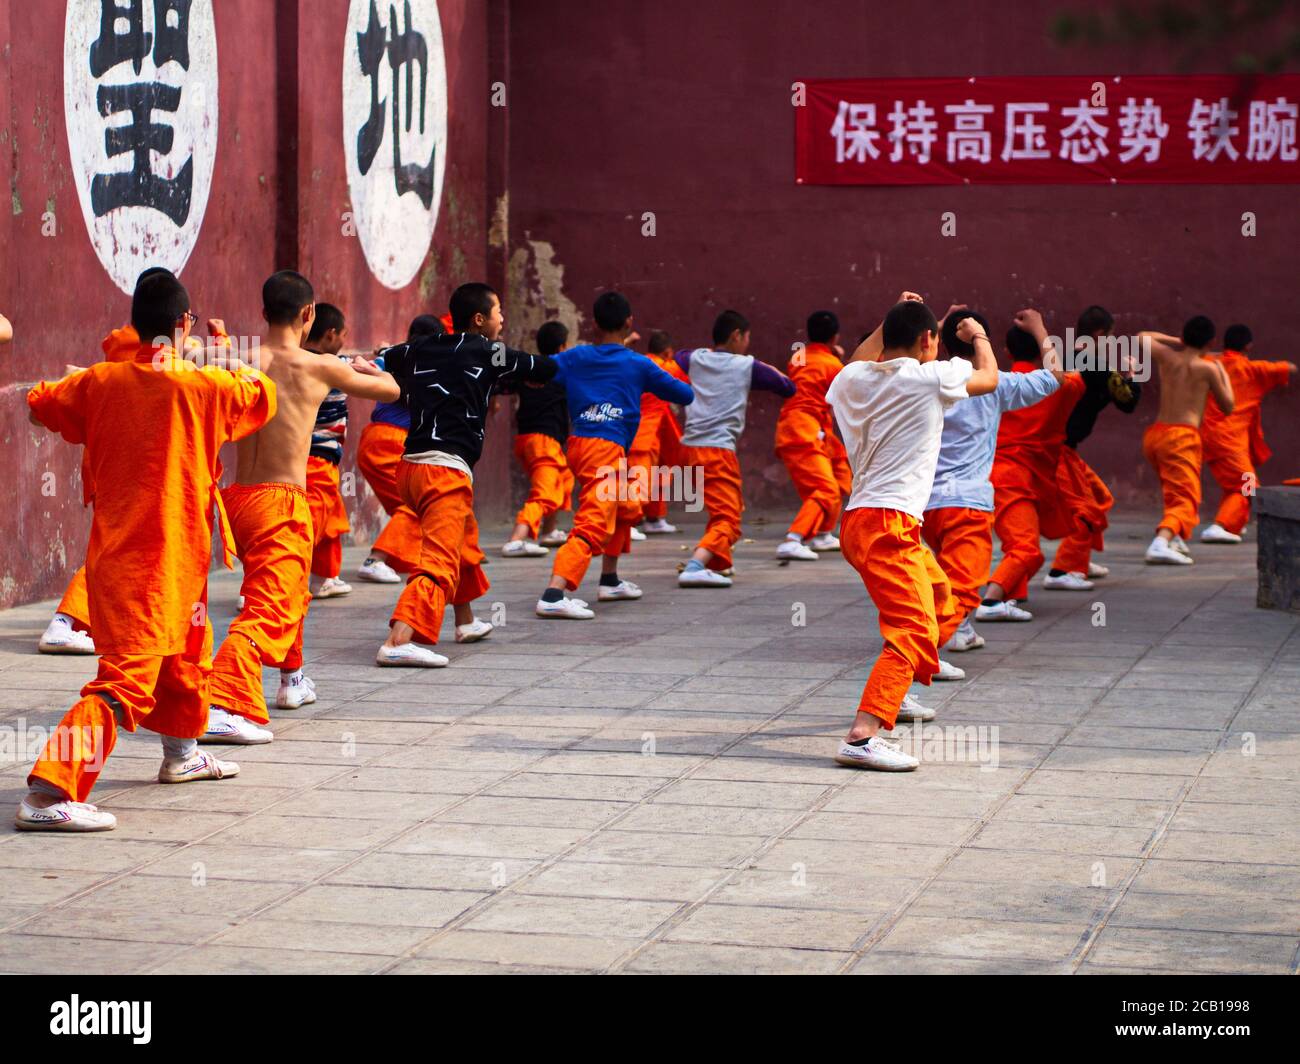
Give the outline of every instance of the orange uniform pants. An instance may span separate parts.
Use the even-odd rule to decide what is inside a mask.
[[[64,594],[55,612],[64,614],[74,621],[74,629],[90,632],[88,596],[88,587],[84,565],[77,568],[70,579]]]
[[[262,686],[262,666],[293,670],[302,666],[303,628],[310,598],[309,577],[313,540],[311,514],[305,490],[292,484],[265,483],[254,485],[235,484],[222,491],[231,531],[244,569],[241,591],[246,605],[231,623],[214,661],[211,688],[212,704],[262,724],[270,720]]]
[[[412,510],[403,504],[398,485],[398,474],[403,462],[407,430],[387,423],[370,422],[362,432],[357,453],[357,465],[390,519],[371,549],[387,556],[391,567],[398,572],[409,573],[414,569],[420,546],[420,523]]]
[[[574,590],[581,582],[593,557],[600,555],[615,557],[630,550],[630,531],[641,518],[641,505],[627,491],[625,451],[617,443],[598,438],[573,436],[568,440],[567,459],[579,486],[579,505],[575,514],[574,527],[567,541],[557,550],[553,568],[554,575],[564,577],[568,590]]]
[[[351,530],[344,502],[341,495],[339,466],[324,458],[309,455],[306,476],[306,493],[310,509],[314,538],[311,573],[322,578],[333,578],[339,576],[342,560],[342,537]]]
[[[710,551],[713,556],[708,564],[709,569],[724,570],[732,567],[732,549],[742,536],[741,517],[744,509],[741,472],[736,452],[730,449],[714,447],[683,447],[685,467],[701,467],[703,474],[703,501],[708,517],[705,533],[696,546]]]
[[[1230,533],[1240,534],[1248,522],[1250,514],[1250,497],[1247,493],[1248,487],[1257,483],[1257,478],[1248,443],[1243,442],[1239,450],[1229,451],[1203,444],[1204,461],[1222,492],[1221,499],[1214,521]]]
[[[938,669],[938,650],[941,628],[955,629],[954,616],[960,624],[959,609],[947,578],[931,552],[922,541],[920,520],[898,510],[865,507],[848,510],[841,527],[842,554],[859,573],[878,612],[884,646],[867,681],[857,710],[875,715],[892,731],[901,703],[913,680],[928,686]]]
[[[1000,540],[1003,557],[989,579],[1003,588],[1007,599],[1023,600],[1028,597],[1028,582],[1046,560],[1040,545],[1040,535],[1050,539],[1061,538],[1068,530],[1061,517],[1055,484],[1055,468],[1045,471],[1016,462],[995,463],[992,479],[995,490],[995,506],[993,526]]]
[[[1058,507],[1070,530],[1061,540],[1052,568],[1066,572],[1088,573],[1092,552],[1104,550],[1104,533],[1108,525],[1108,514],[1113,505],[1113,496],[1100,478],[1072,447],[1067,446],[1062,448],[1057,474]]]
[[[846,461],[837,469],[835,450],[824,439],[808,438],[777,447],[776,452],[787,468],[802,503],[789,529],[790,533],[806,538],[819,534],[833,531],[840,518],[843,492],[841,481],[848,467]]]
[[[391,615],[390,625],[401,621],[414,629],[416,642],[436,645],[448,601],[455,605],[470,603],[490,588],[481,568],[483,555],[478,546],[471,479],[460,469],[403,461],[397,477],[404,504],[417,516],[421,531],[419,550],[413,571]]]
[[[201,654],[192,658],[188,655],[101,655],[96,678],[82,688],[80,700],[71,707],[51,736],[27,778],[29,785],[37,779],[53,786],[73,801],[86,801],[116,741],[119,726],[133,733],[139,725],[160,734],[182,738],[198,738],[207,728],[212,638],[211,626],[206,624]]]
[[[650,520],[664,519],[668,511],[671,476],[665,471],[674,466],[680,466],[685,461],[681,444],[681,430],[671,412],[661,412],[648,446],[644,450],[640,445],[644,435],[639,432],[629,452],[627,461],[630,478],[640,478],[646,489],[640,501],[643,518]],[[652,472],[657,467],[659,471],[659,482],[652,491],[653,482]]]
[[[513,452],[530,479],[530,490],[526,500],[516,516],[515,523],[527,525],[530,539],[536,539],[541,525],[546,518],[570,506],[574,483],[574,478],[566,461],[562,444],[554,438],[543,433],[526,433],[515,437]]]
[[[925,511],[921,536],[934,553],[941,569],[948,579],[956,606],[948,626],[940,625],[938,645],[944,646],[965,617],[974,612],[981,602],[981,588],[988,579],[992,554],[992,513],[967,507],[944,507]]]
[[[1165,529],[1185,539],[1190,538],[1200,518],[1202,445],[1199,431],[1191,426],[1158,422],[1148,428],[1143,439],[1143,452],[1160,477],[1164,512],[1156,530]]]

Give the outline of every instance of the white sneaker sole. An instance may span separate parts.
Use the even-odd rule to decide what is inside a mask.
[[[74,820],[60,821],[56,822],[23,820],[15,816],[14,824],[17,831],[60,833],[88,833],[114,830],[116,826],[116,819],[106,824],[91,824]]]
[[[92,656],[98,653],[93,649],[88,649],[69,644],[61,644],[47,643],[42,640],[38,645],[38,651],[45,654],[58,655],[73,655]]]
[[[238,776],[240,772],[239,766],[232,762],[225,762],[233,771],[226,771],[219,775],[206,774],[202,775],[180,775],[167,773],[165,769],[160,769],[157,779],[159,783],[172,785],[208,781],[219,781],[225,779],[232,779]]]
[[[837,753],[834,758],[835,762],[844,766],[862,770],[892,772],[899,772],[914,771],[920,766],[915,764],[893,766],[877,763],[873,763],[848,757]]]
[[[366,574],[359,571],[354,578],[360,581],[378,584],[387,584],[389,585],[402,583],[403,579],[400,574],[396,574],[394,578],[383,577],[375,575]]]

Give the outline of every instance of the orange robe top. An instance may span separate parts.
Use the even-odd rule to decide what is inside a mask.
[[[1004,413],[1000,422],[995,455],[993,482],[997,484],[996,469],[1000,465],[1010,461],[1029,469],[1046,485],[1054,485],[1067,423],[1075,405],[1085,391],[1084,379],[1077,373],[1067,373],[1056,391],[1033,405]],[[1038,364],[1025,361],[1014,361],[1010,372],[1027,373],[1039,368]]]
[[[1262,399],[1269,391],[1286,385],[1290,379],[1290,365],[1281,361],[1253,361],[1241,352],[1225,350],[1222,355],[1206,356],[1208,360],[1220,362],[1229,378],[1235,398],[1234,411],[1228,415],[1223,414],[1212,393],[1208,396],[1201,427],[1206,460],[1234,454],[1245,454],[1248,448],[1252,465],[1261,465],[1271,457],[1272,453],[1263,436],[1260,407]]]
[[[39,421],[71,443],[84,445],[94,491],[94,514],[86,561],[92,627],[100,654],[174,655],[184,653],[207,626],[195,623],[197,605],[205,602],[220,467],[217,455],[222,445],[257,431],[275,414],[275,384],[255,370],[235,372],[212,368],[199,369],[177,357],[171,348],[140,344],[131,362],[103,362],[57,382],[41,382],[27,394],[29,407]],[[152,363],[156,353],[165,360],[157,369]]]
[[[777,448],[789,445],[802,444],[818,438],[818,433],[824,433],[827,440],[835,438],[834,414],[826,399],[827,390],[844,365],[830,346],[819,343],[808,343],[800,354],[793,357],[786,371],[796,388],[795,394],[782,404],[777,421],[775,443]]]
[[[672,418],[671,404],[648,392],[642,394],[640,404],[640,421],[637,433],[627,453],[656,451],[661,424],[664,418]],[[671,350],[664,355],[647,355],[654,363],[666,372],[680,380],[686,380],[685,376],[681,373]]]

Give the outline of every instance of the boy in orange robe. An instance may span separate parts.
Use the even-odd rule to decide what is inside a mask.
[[[38,643],[38,651],[50,654],[77,654],[90,655],[96,652],[90,625],[88,595],[84,566],[80,566],[74,572],[50,622]],[[106,334],[100,345],[107,363],[132,361],[139,347],[140,339],[134,328],[129,323]],[[184,346],[187,358],[230,345],[224,324],[220,319],[208,319],[209,340],[206,345],[196,337],[187,336]],[[88,464],[83,456],[82,469],[84,503],[89,506],[93,491]],[[160,267],[152,267],[142,271],[137,280],[137,286],[147,278],[157,275],[175,276],[170,271]]]
[[[686,409],[686,424],[683,436],[683,467],[701,470],[703,478],[703,503],[708,515],[706,530],[677,581],[684,588],[722,588],[731,586],[732,549],[742,536],[741,518],[744,508],[741,471],[737,454],[737,442],[744,429],[749,395],[754,388],[788,398],[795,393],[794,383],[774,368],[748,355],[751,338],[749,321],[737,311],[729,310],[720,313],[712,329],[713,347],[679,352],[675,359],[676,367],[695,393],[695,400]]]
[[[1143,452],[1159,476],[1164,511],[1145,557],[1147,564],[1191,565],[1192,559],[1186,544],[1200,518],[1202,453],[1200,426],[1209,396],[1213,395],[1224,415],[1233,413],[1235,401],[1232,385],[1221,363],[1204,357],[1216,331],[1213,322],[1203,315],[1186,321],[1180,338],[1148,331],[1139,334],[1139,338],[1150,342],[1160,385],[1160,409],[1157,422],[1148,428],[1143,439]]]
[[[668,502],[666,489],[670,481],[665,469],[682,464],[682,430],[673,414],[671,405],[651,393],[644,393],[641,402],[641,421],[628,453],[629,478],[639,486],[643,520],[640,531],[645,535],[672,534],[679,530],[667,520]],[[677,375],[672,348],[671,338],[667,332],[656,330],[650,334],[647,343],[647,356],[670,374]]]
[[[293,271],[278,271],[263,284],[262,294],[266,333],[256,353],[261,369],[277,384],[278,412],[259,432],[239,444],[236,481],[221,491],[239,556],[243,563],[243,609],[230,625],[213,663],[210,714],[203,742],[254,745],[272,741],[262,683],[262,666],[279,667],[280,685],[275,699],[278,709],[294,709],[316,701],[315,686],[302,672],[302,631],[309,600],[309,572],[315,539],[305,482],[312,431],[321,403],[333,388],[365,399],[392,400],[400,393],[394,379],[360,357],[350,364],[302,348],[314,320],[314,291],[305,277]]]
[[[787,373],[796,386],[796,394],[782,405],[776,425],[775,449],[789,473],[802,502],[785,538],[776,551],[778,559],[815,561],[819,552],[839,550],[839,542],[833,533],[840,517],[843,496],[851,485],[843,446],[835,436],[834,417],[825,395],[843,366],[836,349],[840,328],[837,316],[829,311],[816,311],[806,320],[808,343],[791,357]]]
[[[447,603],[466,604],[486,592],[488,585],[481,568],[473,506],[473,468],[481,456],[492,393],[502,381],[546,383],[556,375],[556,360],[513,350],[497,341],[505,324],[498,294],[487,284],[471,283],[458,287],[450,299],[453,333],[427,337],[385,351],[385,363],[400,384],[402,398],[411,414],[411,426],[397,479],[402,500],[418,519],[422,533],[416,566],[392,613],[388,638],[375,655],[377,666],[436,668],[448,665],[448,659],[435,651]],[[493,629],[485,622],[475,622],[484,636]]]
[[[1017,604],[1028,596],[1028,582],[1046,560],[1040,546],[1040,537],[1059,539],[1073,530],[1073,515],[1063,510],[1057,487],[1057,473],[1065,438],[1065,426],[1086,385],[1078,373],[1065,373],[1057,390],[1036,404],[1002,415],[990,480],[994,487],[994,528],[1000,540],[1003,557],[992,574],[974,618],[983,622],[1022,622],[1032,620],[1033,614]],[[1008,332],[1005,343],[1013,359],[1012,373],[1030,373],[1041,367],[1044,354],[1056,355],[1038,318],[1033,332],[1014,324]]]
[[[32,419],[84,447],[94,489],[94,512],[86,564],[90,612],[101,655],[97,674],[54,732],[28,778],[29,790],[15,817],[20,830],[93,831],[113,829],[116,818],[85,802],[122,727],[134,732],[140,724],[162,735],[164,755],[158,781],[169,784],[236,776],[238,765],[217,760],[196,746],[207,718],[212,633],[207,617],[207,583],[216,505],[220,446],[258,431],[277,410],[274,384],[251,369],[198,368],[181,358],[193,318],[186,290],[172,275],[149,277],[135,288],[131,317],[138,336],[173,337],[172,344],[142,343],[129,362],[102,363],[53,383],[40,383],[28,396]]]
[[[1268,460],[1272,453],[1263,436],[1261,416],[1261,401],[1269,391],[1288,385],[1297,368],[1295,363],[1283,361],[1255,361],[1248,358],[1254,339],[1247,325],[1234,324],[1225,331],[1223,355],[1207,355],[1208,360],[1219,362],[1230,381],[1235,399],[1235,407],[1231,414],[1224,414],[1212,395],[1207,403],[1200,429],[1204,460],[1222,491],[1222,497],[1214,522],[1200,533],[1200,541],[1206,543],[1240,543],[1250,512],[1250,500],[1257,482],[1256,468]]]
[[[311,566],[311,590],[313,601],[342,596],[351,593],[352,587],[341,579],[342,539],[351,529],[341,492],[340,464],[347,432],[348,412],[347,395],[339,389],[331,389],[318,410],[307,462],[306,489],[312,521],[314,544]],[[338,358],[348,332],[343,312],[333,304],[318,302],[311,331],[303,345],[304,349],[327,357]]]
[[[841,527],[843,556],[858,572],[877,610],[884,644],[863,691],[853,724],[840,744],[835,761],[851,767],[884,771],[909,771],[920,763],[878,734],[881,728],[892,730],[897,720],[923,721],[934,718],[933,710],[904,710],[911,683],[928,684],[938,669],[939,627],[960,616],[949,583],[921,536],[922,514],[932,491],[946,408],[970,396],[984,395],[997,389],[998,371],[988,337],[971,316],[957,324],[957,337],[974,348],[973,363],[960,357],[938,362],[939,325],[930,309],[913,293],[905,293],[878,330],[864,341],[827,393],[846,446],[854,474],[853,488]]]
[[[1092,304],[1081,313],[1076,325],[1076,365],[1086,387],[1065,425],[1065,445],[1061,451],[1056,481],[1060,510],[1069,517],[1069,529],[1062,538],[1049,572],[1042,578],[1046,590],[1091,591],[1094,580],[1107,576],[1110,570],[1092,560],[1093,552],[1104,550],[1104,535],[1114,500],[1107,486],[1079,453],[1079,445],[1090,436],[1101,413],[1111,405],[1126,415],[1134,412],[1141,398],[1141,383],[1133,379],[1131,367],[1115,364],[1106,357],[1105,344],[1114,331],[1114,319],[1105,308]]]
[[[380,534],[357,573],[358,579],[369,582],[391,584],[403,583],[402,573],[410,573],[418,553],[420,536],[418,522],[401,500],[397,485],[397,476],[410,424],[410,413],[400,401],[376,404],[369,423],[363,431],[357,450],[357,465],[390,519]],[[446,331],[441,320],[433,315],[419,315],[409,324],[407,343],[412,343],[422,336],[441,335]],[[382,349],[376,356],[376,364],[383,366]]]
[[[555,528],[557,513],[570,507],[574,481],[563,452],[570,432],[567,402],[563,387],[552,380],[539,387],[530,385],[503,386],[501,391],[518,395],[514,454],[529,477],[529,494],[517,514],[512,535],[502,548],[502,556],[508,558],[540,557],[549,554],[549,545],[561,545],[568,536]],[[539,328],[535,338],[539,354],[544,357],[554,356],[567,347],[569,329],[559,321],[548,321]]]

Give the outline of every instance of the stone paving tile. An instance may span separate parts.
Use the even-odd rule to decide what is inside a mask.
[[[434,674],[371,666],[395,590],[368,584],[310,614],[306,657],[321,700],[292,714],[274,711],[275,744],[227,751],[243,772],[218,786],[157,787],[158,743],[151,734],[123,735],[95,794],[121,821],[111,836],[44,838],[0,832],[0,971],[513,973],[638,972],[1288,972],[1300,941],[1300,617],[1253,609],[1253,550],[1199,551],[1195,571],[1174,573],[1141,565],[1147,520],[1116,520],[1107,561],[1115,573],[1089,597],[1033,592],[1034,625],[985,626],[986,649],[960,657],[968,681],[913,690],[940,714],[930,728],[899,727],[892,737],[921,751],[922,771],[895,777],[855,773],[829,761],[881,642],[856,576],[831,555],[820,566],[780,567],[769,557],[780,520],[738,548],[739,582],[728,594],[681,593],[671,576],[690,534],[640,543],[624,567],[648,592],[642,603],[598,606],[595,623],[558,626],[530,615],[543,564],[493,565],[493,601],[505,602],[510,621],[481,646],[446,646],[453,665]],[[0,723],[51,726],[95,668],[93,658],[40,658],[30,652],[51,605],[0,612]],[[237,578],[217,574],[212,593],[214,623],[229,621]],[[0,763],[0,803],[19,798],[27,765]],[[989,748],[945,749],[942,728],[987,739]],[[1092,627],[1092,601],[1108,603],[1107,626]],[[793,601],[806,603],[806,628],[791,626]]]
[[[794,948],[773,948],[667,941],[653,944],[629,962],[624,971],[651,974],[706,974],[719,973],[743,975],[832,974],[852,955],[829,950]]]
[[[1099,965],[1144,966],[1166,970],[1207,973],[1285,974],[1290,970],[1296,944],[1295,935],[1268,935],[1191,930],[1171,930],[1109,926],[1102,930],[1090,955],[1092,962]]]

